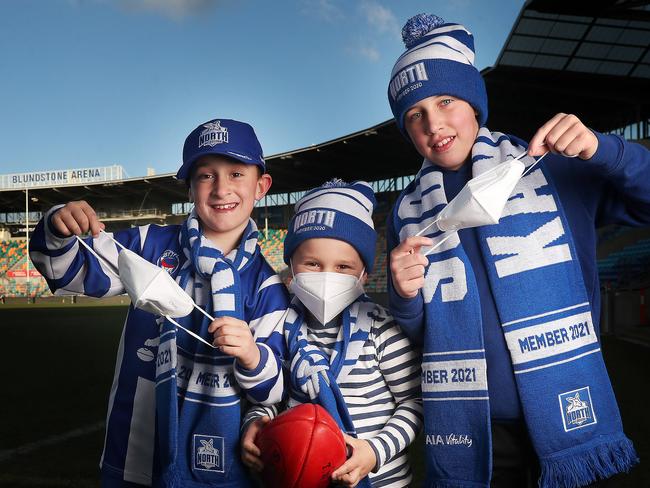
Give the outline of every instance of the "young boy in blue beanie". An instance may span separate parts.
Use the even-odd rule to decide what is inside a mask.
[[[371,214],[376,203],[372,189],[366,182],[345,183],[335,180],[308,192],[295,206],[296,213],[290,222],[284,245],[284,260],[291,267],[293,275],[290,288],[294,295],[285,324],[285,335],[290,357],[291,382],[289,407],[308,402],[322,404],[339,424],[352,451],[351,457],[332,474],[332,479],[345,486],[407,487],[412,479],[406,451],[422,426],[422,409],[419,386],[420,362],[409,341],[383,307],[373,303],[364,293],[363,286],[374,263],[376,238]],[[256,407],[247,417],[250,426],[242,438],[242,456],[245,463],[258,471],[262,466],[254,439],[262,425],[278,411],[274,408]]]
[[[617,136],[592,132],[574,115],[558,114],[541,127],[528,144],[515,137],[487,129],[487,97],[483,81],[474,64],[473,36],[466,28],[423,13],[409,20],[402,31],[407,49],[395,62],[388,88],[389,102],[397,124],[425,160],[415,179],[400,195],[387,224],[390,269],[389,300],[391,313],[412,340],[423,347],[422,386],[425,411],[426,486],[439,487],[535,486],[531,479],[539,477],[539,487],[581,487],[630,469],[638,460],[631,442],[623,433],[619,412],[601,354],[598,335],[599,289],[595,259],[596,227],[607,223],[642,225],[650,223],[650,152]],[[517,182],[497,224],[470,227],[486,210],[468,200],[455,224],[443,225],[441,210],[464,188],[463,199],[474,187],[468,181],[519,155],[529,169],[546,150],[552,153]]]
[[[114,233],[115,240],[148,261],[163,267],[198,305],[217,320],[211,321],[197,310],[177,320],[180,325],[205,339],[213,337],[217,351],[149,312],[130,306],[119,348],[115,376],[109,400],[105,444],[101,462],[103,488],[147,486],[190,487],[206,486],[235,487],[249,486],[250,481],[239,455],[239,433],[243,396],[252,401],[273,404],[281,400],[284,389],[281,363],[285,352],[281,330],[288,303],[286,289],[260,252],[257,228],[250,216],[255,201],[263,197],[271,185],[260,145],[250,124],[224,118],[201,123],[186,139],[183,151],[183,163],[176,177],[186,181],[194,208],[182,225],[157,226],[153,224]],[[52,208],[37,226],[30,245],[32,260],[55,293],[78,294],[105,298],[125,292],[117,273],[119,249],[106,233],[95,212],[86,202],[72,202]],[[101,259],[80,245],[74,236],[89,231],[95,236],[84,240]]]

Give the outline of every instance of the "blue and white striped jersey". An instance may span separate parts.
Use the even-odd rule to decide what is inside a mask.
[[[154,315],[131,307],[128,311],[119,346],[113,382],[109,397],[105,443],[101,463],[103,477],[112,487],[124,482],[151,485],[155,474],[156,415],[155,394],[156,361],[159,341],[159,326]],[[243,392],[250,401],[271,404],[281,401],[285,386],[281,366],[286,353],[282,333],[283,322],[288,302],[286,289],[257,247],[252,258],[239,272],[242,301],[240,306],[266,362],[253,371],[240,370],[232,359],[227,367],[236,381],[230,386],[237,395],[234,403],[219,406],[217,414],[211,415],[215,428],[225,440],[221,451],[223,471],[210,480],[209,486],[245,486],[248,482],[238,451],[239,428],[242,415],[241,403]],[[63,238],[56,234],[51,225],[51,216],[59,207],[53,207],[38,224],[30,242],[30,257],[55,294],[81,294],[96,297],[107,297],[124,293],[124,289],[116,274],[118,253],[116,245],[105,235],[84,239],[106,262],[99,261],[73,237]],[[151,262],[163,267],[175,277],[185,260],[180,241],[180,226],[147,225],[114,233],[113,237],[126,247]],[[215,352],[205,345],[188,355],[184,350],[183,371],[179,370],[179,406],[183,402],[185,394],[196,383],[201,389],[224,386],[224,379],[215,381],[215,375],[206,384],[207,370],[214,361],[211,357],[202,362],[200,358]],[[196,310],[192,321],[200,324],[203,316]],[[197,453],[188,444],[186,456],[190,459]],[[195,277],[195,289],[202,286],[201,278]],[[194,298],[200,306],[204,305],[198,292]],[[224,362],[222,358],[218,363],[221,372]]]

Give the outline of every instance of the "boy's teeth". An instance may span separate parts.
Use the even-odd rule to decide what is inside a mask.
[[[448,143],[452,140],[452,137],[448,137],[444,139],[436,144],[436,147],[441,147]]]
[[[231,209],[235,208],[236,204],[234,202],[233,204],[213,205],[218,209]]]

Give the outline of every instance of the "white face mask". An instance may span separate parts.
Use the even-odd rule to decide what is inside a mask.
[[[500,164],[480,175],[471,179],[467,183],[451,202],[437,215],[437,225],[441,231],[456,231],[460,229],[475,227],[485,225],[497,224],[505,206],[514,188],[524,172],[525,166],[521,161],[514,159]]]
[[[155,314],[173,317],[183,317],[191,313],[194,307],[194,303],[192,299],[165,270],[149,262],[130,250],[124,249],[119,253],[118,262],[119,276],[135,307]]]
[[[109,270],[119,278],[130,297],[134,307],[159,315],[163,315],[171,322],[198,340],[212,348],[216,347],[192,331],[177,323],[172,317],[183,317],[190,314],[194,307],[212,321],[216,320],[193,301],[166,271],[156,266],[129,250],[114,238],[102,231],[102,233],[122,249],[118,257],[118,272],[114,271],[114,266],[98,254],[78,236],[75,236],[80,244],[84,246],[89,252],[106,265],[106,269]]]
[[[314,316],[322,325],[329,322],[364,293],[360,278],[352,275],[332,272],[302,272],[294,275],[289,287],[290,290]]]

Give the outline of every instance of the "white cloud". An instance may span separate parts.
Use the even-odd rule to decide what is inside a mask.
[[[123,8],[130,11],[135,11],[154,12],[173,19],[178,20],[187,16],[201,14],[214,8],[218,5],[219,0],[118,0],[118,5]]]
[[[367,40],[362,40],[357,43],[347,47],[346,52],[351,55],[356,57],[360,57],[372,62],[377,62],[380,58],[380,54],[378,50],[372,45],[371,41]]]
[[[312,15],[328,22],[334,22],[343,19],[345,16],[343,12],[339,7],[335,5],[329,0],[302,0],[303,7],[302,12],[303,14]]]
[[[398,21],[392,11],[388,8],[373,0],[363,0],[359,8],[366,21],[371,27],[375,28],[378,33],[389,33],[399,37],[400,35],[400,29]]]
[[[361,46],[358,51],[361,56],[371,61],[378,61],[380,57],[379,51],[375,48],[371,46]]]

